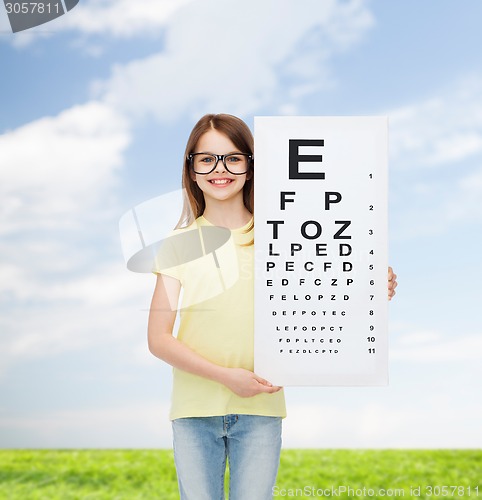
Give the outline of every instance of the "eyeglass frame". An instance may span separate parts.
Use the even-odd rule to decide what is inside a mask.
[[[212,153],[200,152],[198,153],[191,153],[187,155],[187,159],[190,163],[191,168],[192,168],[194,173],[198,175],[207,175],[213,172],[216,168],[219,161],[223,161],[222,162],[225,168],[230,174],[235,175],[243,175],[247,173],[252,166],[253,162],[253,155],[246,153],[230,153],[222,155],[214,154]],[[203,154],[217,158],[212,169],[208,172],[198,172],[194,170],[194,156]],[[245,172],[239,173],[235,173],[230,171],[226,164],[225,159],[230,156],[243,156],[247,158],[247,168]]]

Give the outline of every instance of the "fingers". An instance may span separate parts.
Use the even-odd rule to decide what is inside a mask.
[[[272,384],[266,380],[260,377],[255,374],[254,373],[254,377],[256,381],[263,385],[268,386],[272,386]]]
[[[397,276],[393,271],[392,267],[388,266],[388,300],[391,300],[396,293],[395,289],[398,285],[397,281],[396,280]]]
[[[259,388],[259,392],[268,393],[274,393],[279,391],[283,388],[279,386],[271,386],[259,385],[258,388]]]
[[[254,377],[256,381],[260,384],[259,388],[261,393],[262,392],[271,393],[277,392],[283,388],[279,386],[274,386],[268,381],[254,374]]]
[[[391,282],[393,281],[394,283],[396,280],[397,276],[393,271],[392,267],[389,266],[388,269],[388,281]]]

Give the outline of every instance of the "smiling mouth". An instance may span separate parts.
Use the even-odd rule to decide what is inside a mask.
[[[216,185],[225,185],[230,183],[234,181],[231,179],[213,179],[208,181],[211,182],[209,183]]]

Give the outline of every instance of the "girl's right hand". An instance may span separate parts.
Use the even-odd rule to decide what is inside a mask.
[[[282,389],[282,387],[272,385],[271,383],[248,370],[240,368],[227,368],[225,380],[224,379],[223,384],[240,397],[251,397],[261,393],[275,393]]]

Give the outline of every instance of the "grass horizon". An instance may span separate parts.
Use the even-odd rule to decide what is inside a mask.
[[[348,449],[284,448],[281,454],[280,465],[274,498],[309,498],[327,496],[345,498],[380,497],[382,490],[384,495],[411,498],[482,498],[482,449]],[[116,499],[135,500],[150,499],[173,500],[179,498],[172,449],[41,449],[0,449],[0,499],[17,500],[65,500],[74,499],[105,500]]]

